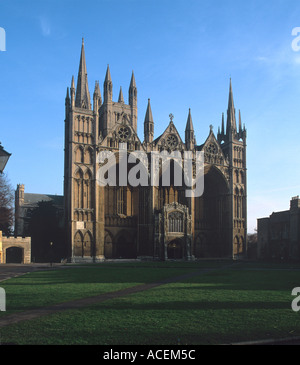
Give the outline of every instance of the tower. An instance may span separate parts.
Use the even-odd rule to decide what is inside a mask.
[[[70,92],[71,96],[69,96],[68,88],[65,103],[65,152],[64,175],[64,199],[66,239],[69,244],[69,257],[84,256],[91,258],[95,254],[94,235],[93,236],[94,227],[93,223],[95,215],[94,208],[93,189],[94,183],[93,179],[94,173],[95,149],[94,130],[95,132],[95,113],[92,109],[91,105],[87,74],[84,45],[84,41],[82,40],[80,59],[76,89],[75,86],[74,77],[72,77]],[[97,86],[93,97],[96,109],[100,103],[101,98]],[[77,235],[76,233],[81,226],[82,230]]]
[[[239,110],[239,127],[237,130],[236,119],[236,112],[234,104],[232,85],[231,79],[230,78],[228,105],[227,113],[226,134],[224,130],[224,113],[222,116],[222,127],[221,132],[218,133],[218,140],[221,145],[222,149],[227,157],[229,164],[230,198],[231,202],[230,213],[231,218],[230,221],[232,225],[231,230],[231,236],[229,240],[233,242],[232,249],[232,253],[233,257],[238,257],[246,253],[247,233],[247,185],[246,150],[246,129],[242,125],[241,113]]]

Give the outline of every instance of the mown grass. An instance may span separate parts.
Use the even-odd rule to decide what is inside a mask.
[[[4,282],[10,308],[9,296],[14,293],[18,296],[11,302],[14,310],[33,308],[47,303],[87,296],[143,283],[151,282],[193,271],[202,267],[214,269],[178,282],[167,284],[142,292],[110,300],[85,308],[61,312],[34,320],[22,322],[8,327],[0,328],[1,341],[22,344],[79,344],[116,345],[168,345],[185,344],[190,345],[215,344],[264,339],[300,336],[300,314],[291,310],[291,290],[300,284],[299,266],[266,264],[262,266],[255,264],[234,264],[225,268],[226,263],[206,261],[199,263],[154,263],[102,265],[46,272],[34,273]],[[39,295],[27,300],[25,306],[18,301],[28,297],[27,292],[34,293],[34,288],[38,288]]]
[[[79,266],[39,271],[1,282],[0,286],[5,289],[7,301],[6,306],[7,312],[0,312],[0,316],[7,315],[17,311],[27,310],[92,296],[114,291],[142,284],[158,281],[184,273],[199,268],[195,265],[189,266],[184,263],[178,266],[173,263],[163,263],[159,262],[153,265],[149,263],[140,264],[138,263],[124,263],[115,264],[113,263],[108,264]]]

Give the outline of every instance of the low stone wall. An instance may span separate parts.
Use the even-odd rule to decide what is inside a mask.
[[[0,247],[0,252],[2,255],[0,254],[0,263],[6,263],[6,252],[8,248],[15,247],[22,249],[22,261],[21,263],[27,264],[31,263],[31,238],[29,237],[2,237],[2,231],[0,237],[1,242]]]

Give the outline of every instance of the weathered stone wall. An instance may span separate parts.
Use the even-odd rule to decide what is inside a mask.
[[[11,247],[17,247],[22,249],[23,250],[22,261],[23,264],[27,264],[31,263],[31,238],[29,237],[2,237],[2,258],[2,262],[0,261],[2,263],[6,263],[6,250]],[[0,246],[0,253],[1,251],[1,244]],[[1,231],[1,236],[2,236],[2,232]]]

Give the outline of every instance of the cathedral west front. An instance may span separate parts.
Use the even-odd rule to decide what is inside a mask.
[[[155,122],[152,115],[150,100],[145,111],[143,124],[144,135],[141,141],[137,133],[138,122],[137,113],[137,86],[133,72],[128,90],[128,104],[125,99],[121,88],[116,102],[113,98],[113,83],[108,65],[101,93],[99,82],[95,82],[94,92],[91,99],[89,89],[83,40],[76,86],[73,77],[65,99],[65,151],[64,174],[64,203],[66,238],[68,245],[68,255],[72,262],[97,262],[105,259],[138,258],[167,260],[172,259],[222,258],[243,257],[246,252],[247,222],[247,206],[246,129],[242,124],[240,111],[236,117],[232,87],[230,79],[228,106],[226,118],[222,115],[221,125],[216,136],[211,125],[206,140],[201,144],[196,143],[194,126],[190,109],[187,113],[185,136],[180,136],[177,130],[171,113],[165,131],[159,136],[155,137]],[[164,165],[160,160],[154,167],[151,156],[155,153],[165,152],[172,156],[175,152],[183,157],[188,153],[192,160],[193,176],[197,175],[196,155],[203,154],[203,193],[189,196],[183,175],[179,185],[176,180],[176,172],[181,171],[184,176],[183,159],[170,159],[168,169],[170,177],[167,184],[164,181]],[[147,177],[151,170],[157,172],[157,184],[130,184],[121,173],[125,157],[128,170],[140,177],[141,171],[135,170],[137,164],[128,157],[132,151],[146,156],[147,164],[144,172]],[[99,171],[107,164],[107,159],[98,160],[100,155],[104,153],[115,156],[115,184],[99,184]],[[108,167],[104,179],[111,173]]]

